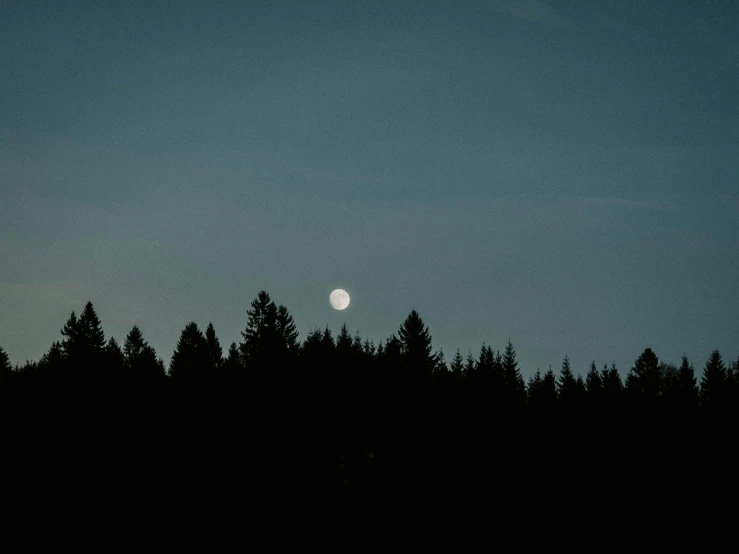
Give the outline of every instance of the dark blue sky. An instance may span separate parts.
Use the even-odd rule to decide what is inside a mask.
[[[739,222],[739,5],[735,2],[564,2],[537,0],[446,2],[95,2],[0,1],[0,342],[15,362],[42,355],[70,313],[92,299],[108,333],[121,341],[135,323],[167,362],[186,322],[214,323],[224,345],[239,338],[250,302],[262,288],[291,310],[303,336],[311,327],[346,325],[377,342],[393,333],[412,308],[418,310],[449,359],[456,348],[477,353],[483,341],[501,349],[509,336],[516,346],[525,376],[570,354],[576,370],[614,360],[624,372],[647,345],[665,360],[677,361],[684,351],[700,367],[714,347],[733,359],[739,350]],[[353,302],[345,313],[331,310],[327,294],[339,285],[350,292]]]

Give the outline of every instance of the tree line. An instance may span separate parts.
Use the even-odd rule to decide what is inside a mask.
[[[377,344],[349,332],[345,324],[336,335],[328,328],[311,330],[301,342],[290,312],[261,291],[250,305],[240,341],[223,348],[214,327],[187,323],[167,364],[147,341],[143,330],[134,325],[121,344],[107,336],[91,302],[65,322],[60,337],[39,360],[13,367],[1,349],[4,411],[11,520],[7,526],[25,543],[48,536],[58,545],[83,543],[96,533],[103,536],[99,544],[127,540],[133,548],[201,545],[211,551],[217,539],[252,546],[259,535],[272,545],[276,537],[296,537],[301,543],[334,544],[340,551],[416,549],[462,551],[465,544],[573,547],[622,550],[636,545],[664,550],[668,544],[704,551],[730,537],[736,527],[736,452],[739,360],[729,364],[715,351],[697,372],[685,355],[678,366],[662,362],[649,347],[637,357],[624,380],[617,367],[592,365],[584,376],[577,375],[566,355],[558,370],[538,371],[525,380],[510,340],[499,351],[484,343],[476,355],[455,352],[450,361],[433,348],[431,334],[417,311],[411,312],[394,335]]]
[[[101,321],[89,301],[78,316],[73,311],[61,330],[62,339],[53,343],[40,360],[12,366],[5,351],[0,347],[3,384],[16,385],[49,383],[89,388],[98,385],[117,385],[141,388],[206,386],[230,388],[235,385],[298,386],[349,398],[417,392],[434,389],[473,398],[481,404],[548,409],[559,407],[616,408],[620,406],[663,406],[669,408],[725,408],[739,404],[739,359],[727,364],[718,350],[713,350],[698,379],[693,365],[684,354],[679,366],[661,361],[648,347],[636,359],[623,381],[615,363],[598,368],[594,361],[584,378],[574,373],[566,355],[557,374],[550,368],[542,373],[539,369],[525,382],[510,339],[501,352],[483,343],[477,357],[457,351],[448,363],[442,350],[434,352],[430,332],[415,309],[400,326],[398,332],[379,344],[349,333],[345,324],[335,337],[329,328],[311,330],[301,343],[294,320],[285,305],[276,305],[264,290],[252,301],[240,343],[232,343],[225,353],[211,322],[203,332],[195,321],[185,326],[167,366],[147,342],[139,326],[133,326],[122,346],[112,337],[106,341]]]

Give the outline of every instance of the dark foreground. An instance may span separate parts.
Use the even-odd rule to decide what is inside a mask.
[[[346,402],[315,403],[297,391],[249,395],[201,390],[162,390],[146,396],[130,391],[89,396],[74,391],[21,391],[4,397],[4,535],[13,547],[5,552],[74,551],[87,547],[98,551],[219,550],[329,549],[343,551],[399,551],[530,550],[536,548],[601,551],[643,550],[736,551],[738,522],[736,420],[723,414],[699,412],[666,414],[553,411],[474,409],[450,398],[417,395],[358,410]]]

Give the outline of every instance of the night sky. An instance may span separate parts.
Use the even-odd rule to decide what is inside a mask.
[[[739,350],[739,2],[562,1],[250,2],[0,1],[0,10],[0,343],[15,363],[39,358],[55,339],[70,313],[92,300],[107,332],[121,342],[135,323],[167,364],[183,326],[193,319],[203,328],[212,320],[223,345],[240,340],[249,304],[263,288],[292,312],[301,333],[328,324],[336,333],[342,324],[377,342],[391,336],[412,309],[417,309],[449,361],[457,348],[477,354],[483,341],[500,350],[511,337],[525,377],[569,355],[577,372],[615,360],[623,374],[645,347],[652,347],[663,360],[676,362],[685,352],[699,369],[715,347],[732,360]],[[349,291],[353,302],[345,312],[332,311],[327,296],[337,286]]]

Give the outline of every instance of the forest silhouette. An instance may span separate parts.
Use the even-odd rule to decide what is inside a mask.
[[[13,366],[1,347],[9,516],[6,529],[29,551],[43,544],[150,550],[190,547],[321,545],[343,550],[476,550],[482,546],[509,549],[549,547],[603,551],[694,546],[703,550],[720,550],[737,527],[737,430],[739,419],[739,360],[727,362],[714,350],[698,375],[685,354],[679,366],[662,362],[649,347],[639,354],[623,381],[615,363],[599,368],[594,361],[584,377],[574,372],[566,355],[557,373],[550,368],[524,381],[511,340],[499,350],[483,343],[477,356],[456,352],[449,362],[433,349],[431,334],[418,313],[413,310],[392,336],[377,345],[347,330],[313,329],[301,342],[290,312],[262,290],[250,305],[241,341],[224,350],[211,323],[203,332],[196,322],[186,324],[167,365],[135,325],[121,344],[107,337],[91,302],[69,317],[57,340],[39,360]]]

